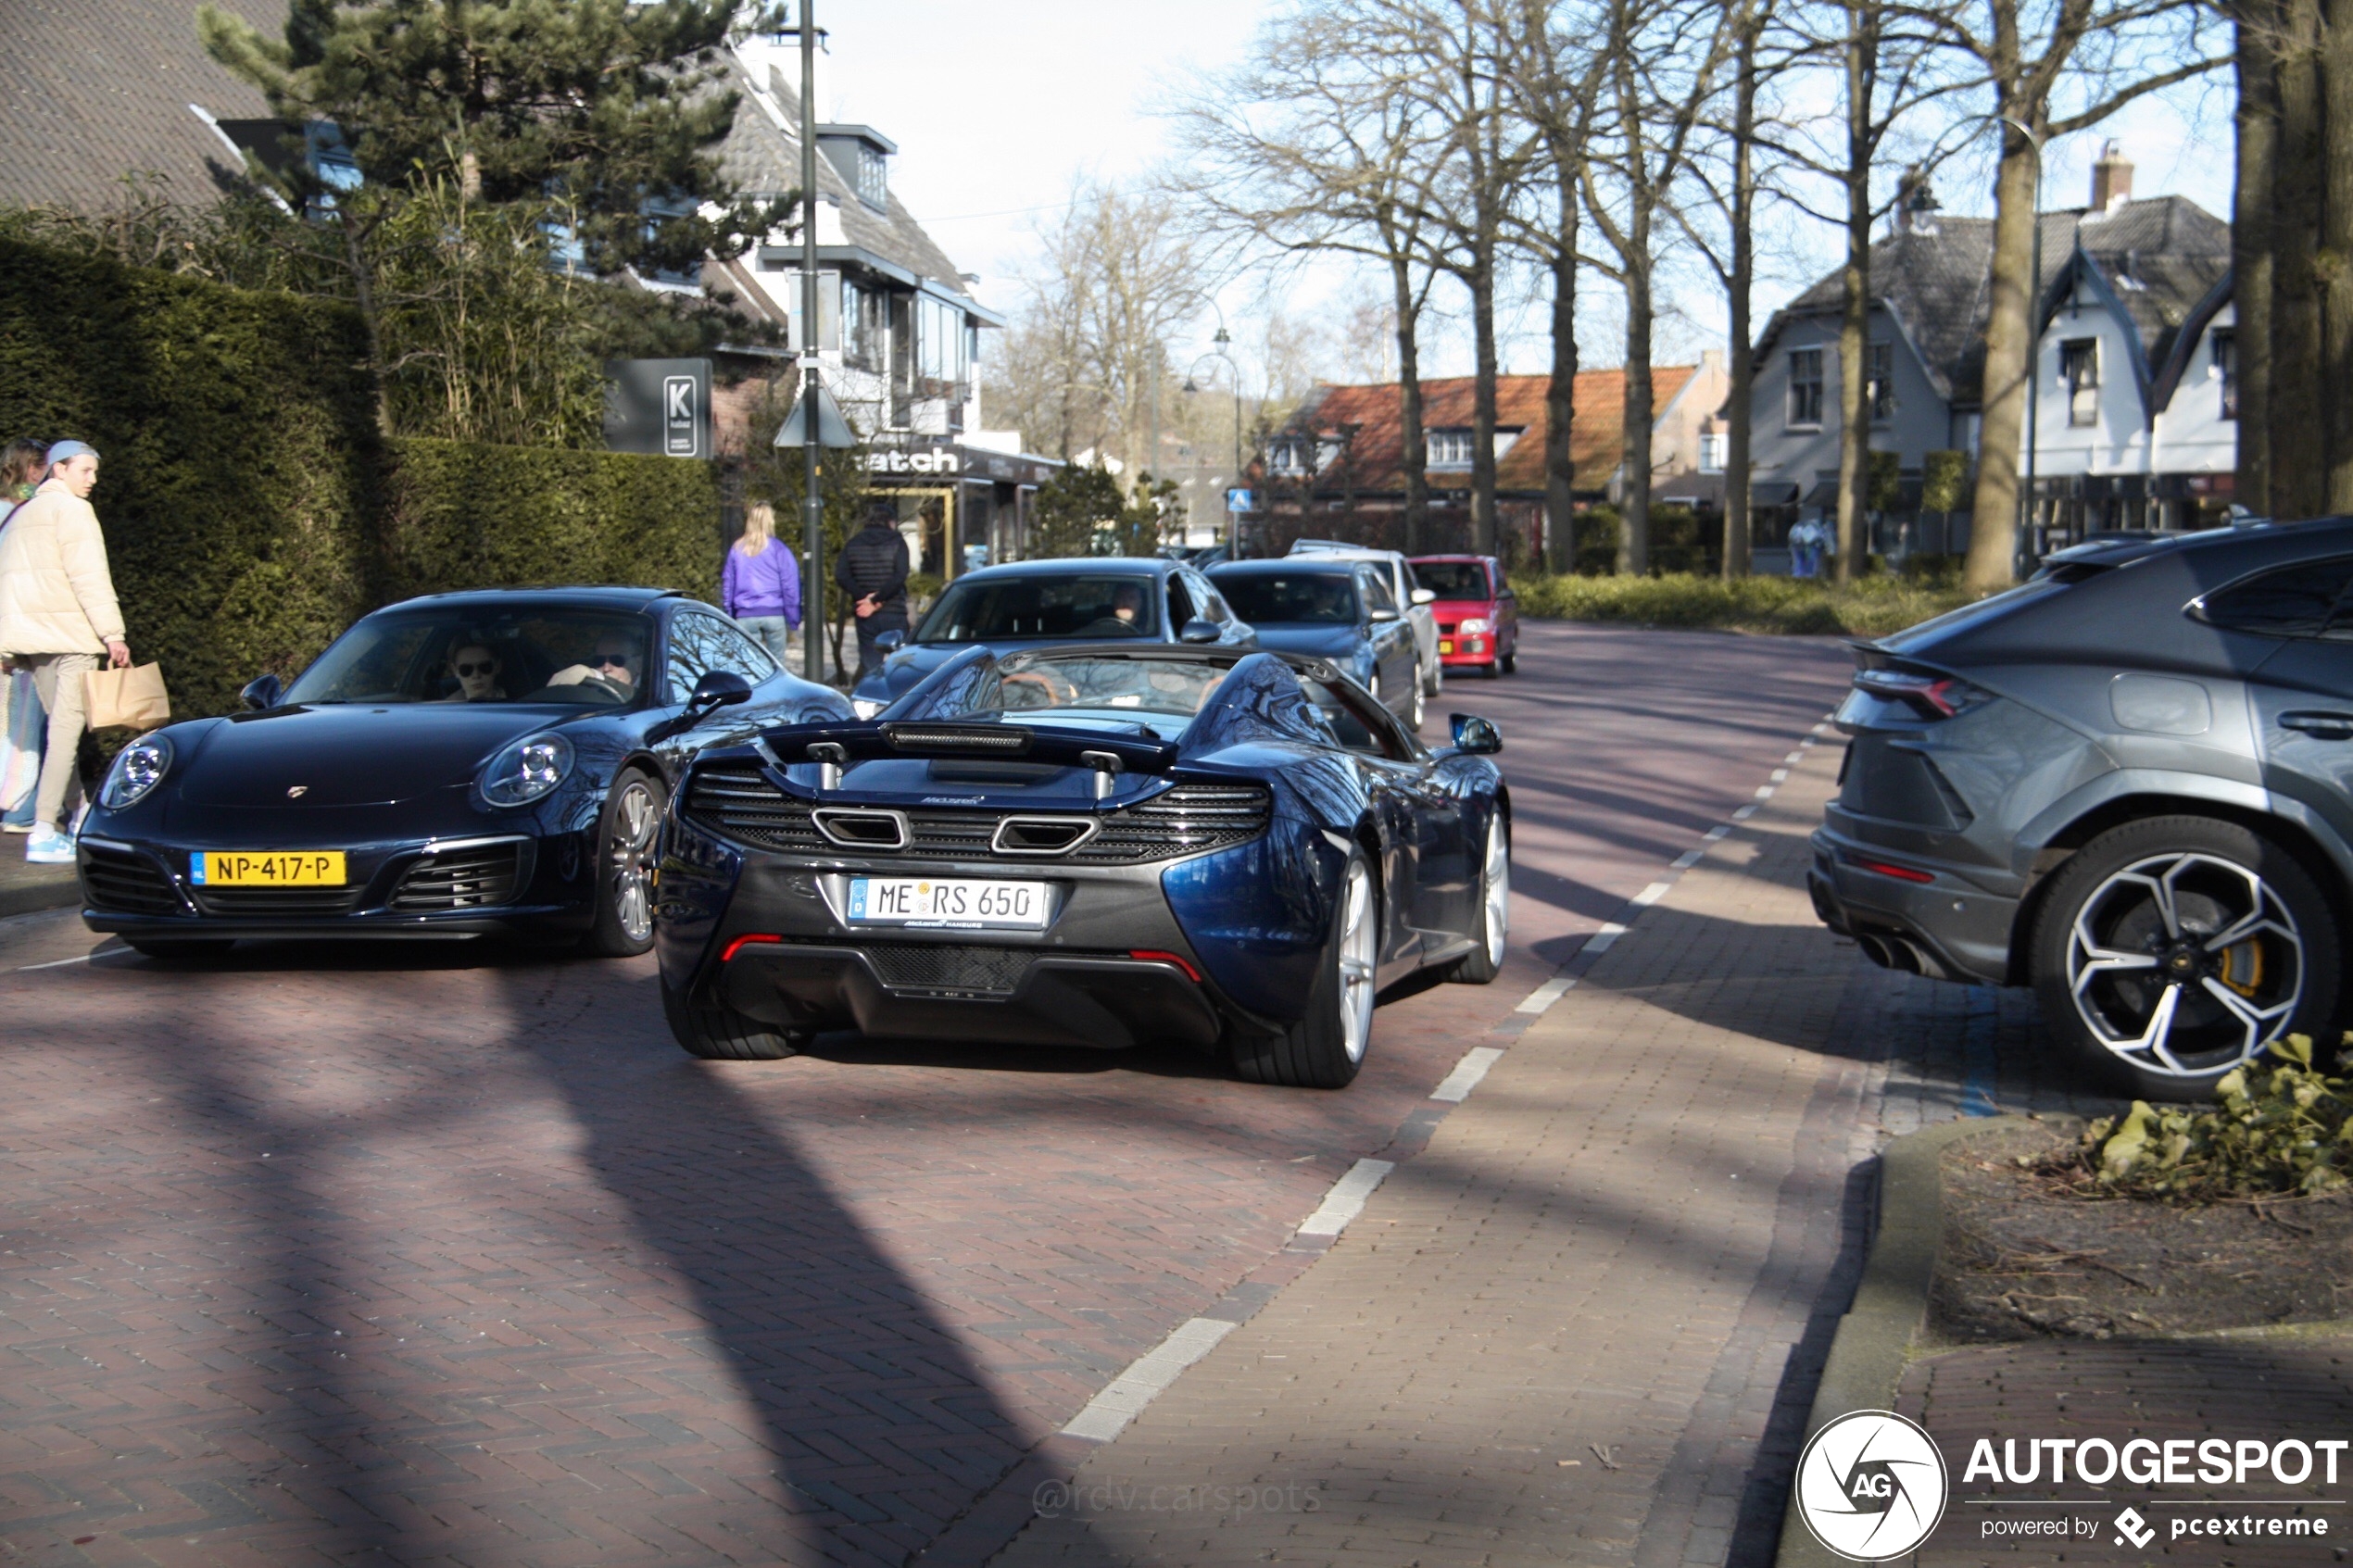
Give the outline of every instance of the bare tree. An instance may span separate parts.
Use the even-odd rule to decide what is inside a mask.
[[[1425,548],[1428,490],[1417,332],[1431,280],[1422,178],[1446,129],[1406,85],[1415,63],[1380,47],[1353,0],[1337,0],[1284,13],[1263,31],[1253,59],[1178,107],[1179,142],[1191,157],[1185,189],[1212,232],[1245,248],[1263,247],[1290,257],[1331,254],[1365,257],[1386,274],[1399,377],[1404,479],[1404,523],[1409,548]]]
[[[1550,275],[1550,358],[1544,459],[1546,531],[1552,569],[1566,570],[1574,563],[1575,465],[1572,445],[1577,376],[1581,367],[1576,317],[1584,179],[1595,131],[1606,112],[1609,52],[1594,46],[1592,10],[1588,5],[1550,0],[1522,0],[1503,13],[1508,23],[1504,75],[1517,111],[1533,126],[1541,157],[1535,179],[1549,177],[1551,189],[1513,229],[1513,242]]]
[[[1653,469],[1654,386],[1651,358],[1659,223],[1678,177],[1687,167],[1691,141],[1736,40],[1732,10],[1709,0],[1609,0],[1605,35],[1614,134],[1606,156],[1588,161],[1583,179],[1585,208],[1612,257],[1597,265],[1625,291],[1627,313],[1620,508],[1621,530],[1617,571],[1637,575],[1648,572],[1649,494]]]
[[[2220,68],[2228,60],[2206,55],[2201,0],[1973,0],[1966,6],[1912,6],[1898,13],[1909,25],[1960,56],[1991,91],[2000,138],[1979,460],[1965,584],[1982,594],[2013,583],[2019,456],[2032,346],[2039,322],[2029,319],[2040,303],[2028,300],[2042,144],[2103,121],[2136,98]],[[2065,86],[2082,101],[2072,112],[2053,116],[2053,97]]]
[[[1058,455],[1066,458],[1082,450],[1116,451],[1134,471],[1150,467],[1149,439],[1155,396],[1165,388],[1168,339],[1198,309],[1200,270],[1196,245],[1169,196],[1156,193],[1131,194],[1099,182],[1081,182],[1057,226],[1044,234],[1044,254],[1023,281],[1026,302],[1004,355],[1003,383],[994,390],[1001,408],[1027,428],[1051,432]]]

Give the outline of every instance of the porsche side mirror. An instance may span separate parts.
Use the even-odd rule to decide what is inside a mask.
[[[1185,622],[1179,632],[1178,641],[1185,644],[1214,644],[1218,641],[1221,633],[1217,623],[1202,618],[1195,618]]]
[[[1415,588],[1410,595],[1411,603],[1416,606],[1422,606],[1434,603],[1437,596],[1434,591],[1427,588]]]
[[[889,654],[903,646],[906,641],[906,633],[898,629],[880,633],[874,641],[877,651],[884,654]]]
[[[698,719],[721,707],[747,702],[753,696],[751,685],[744,676],[732,671],[711,670],[698,680],[686,705],[688,716]]]
[[[1500,753],[1504,748],[1503,737],[1495,724],[1483,718],[1460,713],[1449,715],[1453,751],[1463,755],[1490,755]]]
[[[266,673],[248,683],[241,691],[241,699],[249,710],[264,710],[278,705],[283,688],[278,675]]]

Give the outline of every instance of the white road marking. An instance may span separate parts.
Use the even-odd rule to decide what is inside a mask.
[[[1350,1171],[1332,1185],[1319,1209],[1299,1226],[1298,1235],[1337,1236],[1364,1207],[1372,1193],[1395,1167],[1393,1162],[1363,1158]]]
[[[1666,882],[1654,882],[1633,896],[1629,903],[1639,908],[1646,908],[1655,903],[1671,890],[1671,884]]]
[[[1504,1053],[1501,1048],[1481,1047],[1471,1049],[1428,1098],[1433,1100],[1459,1103],[1465,1100]]]
[[[1729,835],[1732,830],[1729,825],[1719,824],[1710,829],[1703,837],[1703,843],[1712,843],[1719,841]]]
[[[1534,990],[1515,1008],[1514,1012],[1523,1014],[1541,1014],[1546,1010],[1578,983],[1574,978],[1557,976],[1545,982]]]
[[[1758,808],[1756,804],[1753,802],[1738,809],[1730,814],[1735,822],[1746,821],[1753,817]],[[1761,795],[1769,796],[1770,790],[1760,791]]]
[[[1597,954],[1607,950],[1618,937],[1626,934],[1627,928],[1624,924],[1617,922],[1607,922],[1586,940],[1582,951]]]
[[[1704,849],[1694,848],[1684,853],[1670,863],[1670,869],[1679,871],[1685,870],[1697,863],[1704,854]]]
[[[1793,751],[1787,755],[1783,760],[1785,765],[1792,766],[1797,765],[1803,762],[1805,759],[1805,752],[1803,748]]]
[[[1193,1317],[1171,1333],[1158,1347],[1136,1360],[1061,1430],[1063,1435],[1101,1442],[1112,1440],[1157,1396],[1167,1389],[1183,1371],[1204,1356],[1239,1324],[1224,1320]]]
[[[22,972],[68,966],[90,961],[96,955],[93,953],[68,959],[24,966],[19,966],[17,972]]]

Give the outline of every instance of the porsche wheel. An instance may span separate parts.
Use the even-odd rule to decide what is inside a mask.
[[[2176,816],[2128,823],[2093,839],[2057,872],[2037,917],[2031,951],[2032,980],[2047,1026],[2077,1058],[2145,1100],[2206,1098],[2221,1077],[2291,1032],[2326,1040],[2337,1001],[2338,929],[2329,905],[2309,878],[2281,846],[2246,828],[2207,818]]]
[[[1477,945],[1472,952],[1455,962],[1449,978],[1459,983],[1486,985],[1498,976],[1507,946],[1509,894],[1509,834],[1500,808],[1491,815],[1486,837],[1479,884],[1479,900],[1471,935]]]
[[[596,922],[583,947],[595,956],[625,957],[647,952],[652,942],[653,872],[664,795],[659,782],[640,771],[623,770],[609,796],[598,832]]]
[[[1357,1074],[1368,1047],[1375,1001],[1380,918],[1378,891],[1361,848],[1352,848],[1335,904],[1333,924],[1311,993],[1306,1017],[1279,1034],[1238,1042],[1233,1050],[1239,1074],[1254,1082],[1327,1088],[1342,1088]]]
[[[807,1043],[810,1035],[753,1020],[723,1004],[696,1004],[665,985],[661,987],[664,1013],[678,1045],[690,1055],[707,1060],[774,1060],[794,1056]]]

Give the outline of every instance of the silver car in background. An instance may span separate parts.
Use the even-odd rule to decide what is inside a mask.
[[[1434,612],[1435,593],[1420,583],[1408,558],[1401,553],[1326,540],[1300,539],[1291,544],[1290,555],[1315,554],[1375,563],[1386,573],[1392,596],[1404,610],[1416,642],[1417,677],[1424,696],[1436,696],[1442,691],[1443,671],[1439,649],[1440,637]]]

